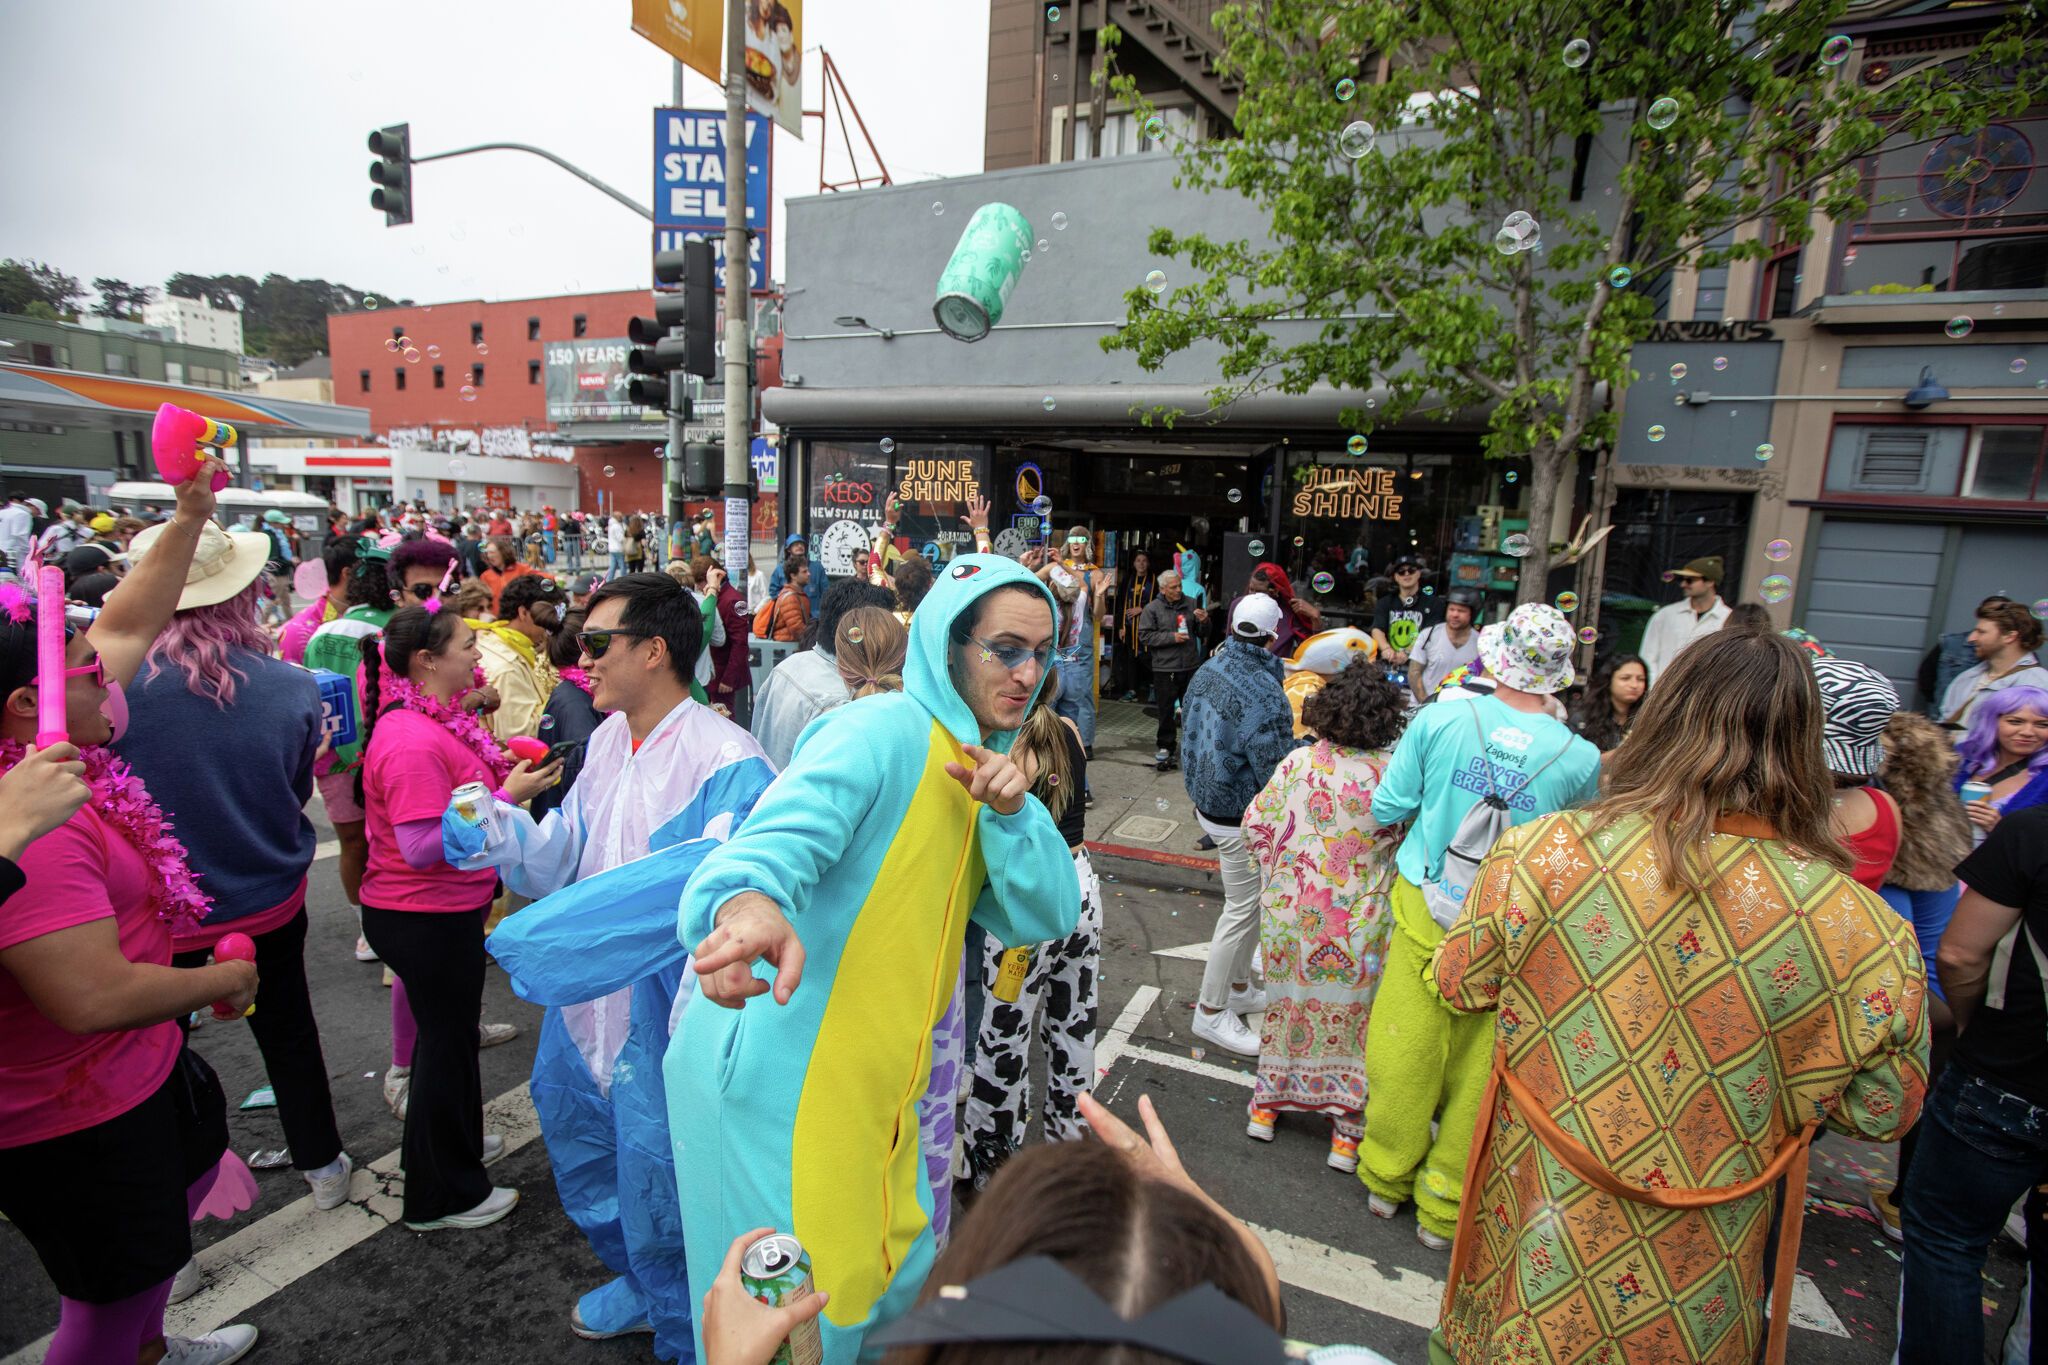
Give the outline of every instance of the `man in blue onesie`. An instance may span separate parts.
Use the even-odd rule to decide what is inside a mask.
[[[1054,823],[1007,752],[1042,682],[1054,642],[1049,591],[1013,560],[978,553],[953,560],[914,616],[903,692],[857,700],[814,721],[800,737],[790,765],[731,839],[705,857],[682,894],[681,937],[694,948],[701,983],[665,1058],[691,1281],[708,1286],[733,1239],[761,1225],[793,1233],[810,1254],[815,1285],[831,1296],[820,1323],[828,1365],[852,1365],[868,1330],[909,1307],[930,1268],[935,1243],[915,1105],[929,1084],[931,1031],[951,1000],[969,918],[1005,945],[1045,942],[1072,933],[1081,907],[1070,855]]]

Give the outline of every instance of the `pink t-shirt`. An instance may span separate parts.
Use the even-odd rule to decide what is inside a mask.
[[[473,912],[492,899],[497,876],[491,869],[465,873],[445,864],[417,870],[405,862],[394,827],[420,819],[440,820],[456,787],[475,780],[492,790],[498,785],[483,761],[435,721],[401,708],[377,718],[365,765],[364,794],[368,859],[361,887],[362,904],[376,908],[428,912]]]
[[[136,1029],[74,1036],[43,1015],[9,972],[0,973],[0,1148],[16,1147],[80,1131],[120,1115],[150,1097],[169,1075],[182,1041],[175,1021]],[[130,962],[170,965],[172,935],[149,901],[147,866],[129,841],[87,806],[57,830],[30,843],[19,865],[28,880],[25,888],[0,907],[0,949],[100,919],[115,919],[121,952]]]
[[[341,613],[333,609],[330,599],[323,596],[299,611],[287,623],[280,637],[279,655],[285,662],[303,665],[307,645],[314,632],[326,622],[337,618]]]

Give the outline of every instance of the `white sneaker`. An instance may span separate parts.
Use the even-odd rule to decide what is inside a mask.
[[[405,1226],[417,1232],[450,1229],[475,1229],[488,1226],[506,1217],[517,1205],[519,1198],[517,1190],[509,1187],[494,1187],[490,1194],[481,1202],[470,1210],[423,1222],[406,1221]]]
[[[379,956],[369,945],[365,936],[359,935],[354,951],[355,960],[365,963],[379,961]]]
[[[494,1164],[507,1154],[506,1140],[502,1133],[485,1133],[482,1144],[482,1162],[486,1165]]]
[[[181,1267],[173,1279],[168,1301],[173,1304],[182,1302],[194,1295],[204,1285],[204,1277],[196,1263],[196,1258],[191,1258]]]
[[[304,1172],[304,1177],[311,1188],[314,1205],[317,1210],[326,1211],[336,1208],[346,1201],[354,1167],[348,1154],[344,1150],[334,1162],[317,1172],[312,1171]]]
[[[258,1330],[250,1324],[231,1324],[197,1337],[165,1337],[165,1354],[160,1358],[165,1365],[228,1365],[243,1358],[253,1349],[258,1337]]]
[[[1227,999],[1225,1011],[1240,1015],[1262,1012],[1268,1007],[1268,995],[1263,987],[1254,985],[1242,990],[1233,988]]]
[[[1242,1056],[1255,1057],[1260,1054],[1260,1039],[1252,1032],[1238,1015],[1227,1010],[1213,1013],[1205,1011],[1198,1006],[1195,1012],[1191,1031],[1198,1037]]]
[[[1452,1239],[1436,1234],[1417,1222],[1417,1239],[1424,1246],[1434,1251],[1448,1251],[1452,1245]]]
[[[487,1048],[503,1044],[518,1036],[520,1029],[518,1025],[507,1023],[479,1023],[479,1049]]]
[[[406,1117],[409,1097],[410,1067],[392,1066],[383,1077],[383,1096],[392,1113],[402,1122]]]
[[[1373,1216],[1383,1219],[1392,1219],[1397,1215],[1400,1207],[1399,1202],[1388,1199],[1376,1193],[1371,1193],[1368,1200],[1369,1211]]]

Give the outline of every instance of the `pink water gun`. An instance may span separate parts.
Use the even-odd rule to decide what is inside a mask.
[[[506,741],[504,748],[516,759],[527,762],[538,768],[543,763],[550,747],[544,742],[532,737],[516,736]]]
[[[233,446],[239,439],[235,427],[169,403],[163,403],[158,410],[152,426],[152,447],[156,465],[166,482],[175,485],[189,481],[197,473],[201,462],[199,446]],[[217,493],[227,486],[230,477],[223,469],[213,475],[212,490]]]
[[[38,748],[68,741],[65,636],[65,583],[62,569],[55,566],[42,566],[38,578],[38,631],[37,635],[38,727],[36,742]]]
[[[256,956],[255,945],[248,935],[238,932],[230,932],[220,937],[213,950],[213,956],[216,962],[227,961],[254,961]],[[224,1000],[213,1004],[213,1014],[218,1019],[230,1019],[254,1014],[255,1007],[252,1002],[244,1011],[236,1012]]]

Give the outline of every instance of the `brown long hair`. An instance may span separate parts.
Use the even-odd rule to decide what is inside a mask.
[[[1718,816],[1748,814],[1770,822],[1780,841],[1847,872],[1854,864],[1830,827],[1832,781],[1822,750],[1823,708],[1805,651],[1779,635],[1723,630],[1689,647],[1659,674],[1627,736],[1606,762],[1604,795],[1585,812],[1594,827],[1634,814],[1650,818],[1654,853],[1668,877],[1697,893],[1707,890],[1710,873],[1701,852]]]
[[[1062,817],[1070,801],[1075,784],[1073,767],[1066,741],[1065,723],[1050,702],[1060,694],[1057,668],[1046,669],[1036,699],[1018,731],[1011,750],[1012,759],[1032,773],[1032,794],[1037,795],[1056,823]]]
[[[1124,1156],[1091,1139],[1033,1146],[1007,1161],[958,1226],[925,1282],[918,1302],[928,1302],[946,1285],[959,1285],[1022,1258],[1044,1254],[1062,1265],[1125,1317],[1135,1319],[1206,1281],[1245,1305],[1279,1331],[1285,1326],[1262,1270],[1236,1231],[1193,1194],[1158,1180],[1137,1176]],[[886,1357],[887,1365],[1166,1365],[1168,1359],[1152,1352],[1093,1344],[977,1342],[897,1348]]]
[[[903,689],[902,671],[907,652],[907,629],[891,611],[871,606],[857,608],[844,614],[839,620],[832,646],[838,670],[853,699]]]

